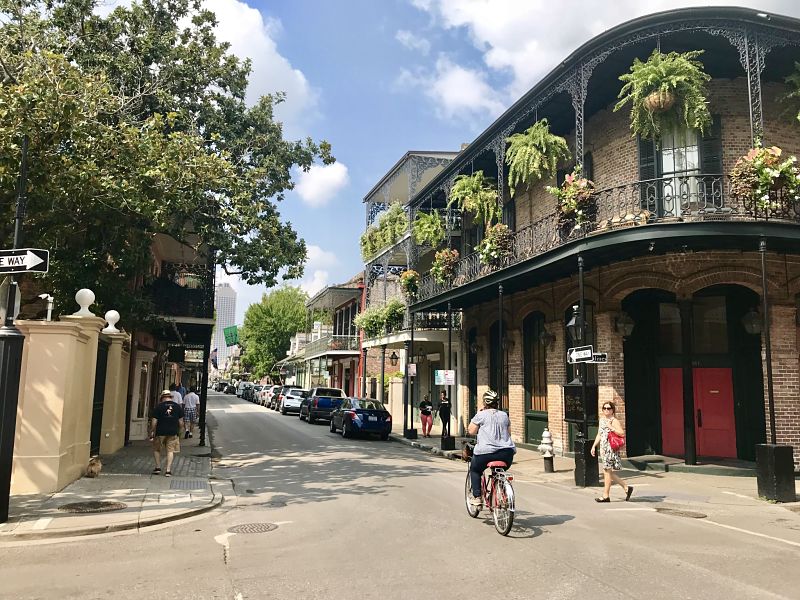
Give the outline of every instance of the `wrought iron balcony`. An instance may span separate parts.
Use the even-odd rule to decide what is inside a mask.
[[[448,330],[448,325],[447,312],[419,312],[414,315],[414,330]],[[455,310],[451,315],[452,328],[458,330],[461,325],[461,313]],[[402,330],[410,330],[411,326],[411,321],[408,310],[404,317]]]
[[[214,273],[213,268],[203,264],[196,265],[190,264],[163,263],[160,277],[156,278],[148,287],[154,307],[154,313],[160,316],[214,319]]]
[[[359,337],[351,335],[328,335],[310,342],[305,347],[305,355],[306,359],[317,357],[337,351],[344,351],[350,353],[358,353],[360,349]]]
[[[482,261],[478,252],[463,257],[458,263],[452,280],[441,283],[434,280],[429,273],[421,278],[417,298],[417,302],[426,300],[452,289],[472,282],[492,273],[535,257],[574,240],[602,234],[630,227],[645,227],[652,224],[709,221],[778,221],[800,223],[800,200],[790,196],[782,189],[772,190],[767,198],[757,199],[732,196],[728,180],[723,174],[703,175],[698,174],[669,177],[640,181],[596,191],[584,222],[566,220],[555,212],[515,232],[512,245],[505,257],[489,264]]]

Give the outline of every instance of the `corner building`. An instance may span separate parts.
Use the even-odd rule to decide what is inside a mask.
[[[551,431],[557,451],[570,454],[577,427],[564,421],[564,385],[576,376],[565,355],[571,343],[566,326],[579,299],[578,258],[583,258],[587,329],[583,341],[608,354],[608,363],[588,366],[588,383],[596,384],[598,405],[613,399],[627,435],[627,454],[755,460],[755,445],[769,440],[765,335],[758,325],[762,308],[762,243],[765,253],[777,443],[794,445],[796,468],[800,460],[800,420],[797,307],[800,290],[799,206],[777,190],[772,209],[760,209],[731,195],[729,172],[759,138],[765,146],[780,146],[785,156],[800,154],[800,127],[781,99],[790,90],[784,82],[800,58],[800,20],[735,8],[696,8],[659,13],[620,25],[587,42],[552,71],[447,165],[410,203],[418,209],[446,202],[454,177],[480,170],[496,180],[505,223],[514,231],[513,252],[501,265],[483,265],[475,249],[484,232],[464,217],[456,247],[461,257],[452,280],[442,284],[425,274],[412,312],[445,310],[447,303],[463,311],[463,363],[460,368],[462,414],[473,415],[485,389],[502,387],[515,441],[538,445],[545,426]],[[713,124],[704,134],[676,128],[655,141],[631,137],[628,108],[613,112],[622,83],[618,79],[636,59],[645,60],[656,47],[663,52],[703,50],[700,59],[711,78],[708,88]],[[544,187],[559,184],[574,165],[563,165],[558,177],[509,193],[505,161],[506,138],[547,117],[552,132],[567,138],[573,157],[581,157],[585,175],[596,183],[596,216],[572,232],[559,230],[556,200]]]

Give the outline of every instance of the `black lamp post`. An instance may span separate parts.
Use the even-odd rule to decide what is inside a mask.
[[[0,523],[7,522],[9,512],[11,477],[15,430],[24,339],[24,335],[14,325],[13,316],[18,286],[13,274],[9,279],[5,321],[0,328]],[[22,143],[21,166],[18,181],[13,249],[18,248],[22,242],[22,225],[26,209],[28,135],[24,135]]]

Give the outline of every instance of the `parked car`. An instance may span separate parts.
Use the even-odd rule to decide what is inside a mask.
[[[330,422],[330,431],[333,433],[341,429],[342,436],[346,438],[365,433],[378,434],[382,440],[387,440],[392,428],[391,416],[382,403],[376,400],[368,398],[347,398],[331,413]]]
[[[251,386],[246,388],[243,393],[243,398],[251,402],[256,402],[258,397],[258,393],[262,389],[262,385],[255,384]]]
[[[214,389],[218,392],[224,392],[227,385],[229,385],[229,382],[225,380],[219,380],[216,384]]]
[[[233,384],[227,383],[222,391],[227,394],[235,394],[236,392],[236,388]]]
[[[310,390],[306,390],[296,387],[289,387],[287,391],[283,394],[279,409],[281,414],[284,415],[291,413],[299,413],[302,400],[308,396]]]
[[[282,386],[278,385],[274,385],[270,386],[267,386],[266,391],[263,395],[263,400],[262,404],[267,407],[269,407],[275,394],[279,392]]]
[[[249,382],[244,381],[240,381],[236,388],[236,396],[238,397],[242,397],[242,395],[245,389],[249,387],[252,387],[253,384]]]
[[[312,424],[318,419],[329,419],[332,411],[340,406],[341,402],[346,396],[344,392],[338,388],[319,387],[311,389],[308,398],[304,399],[300,407],[299,418]]]
[[[278,386],[277,390],[273,394],[270,402],[269,407],[274,410],[278,410],[282,399],[284,394],[289,390],[290,386]]]

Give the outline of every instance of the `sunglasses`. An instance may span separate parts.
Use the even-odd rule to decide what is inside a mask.
[[[604,406],[603,408],[602,406],[603,410],[613,410],[612,407],[608,406]]]

